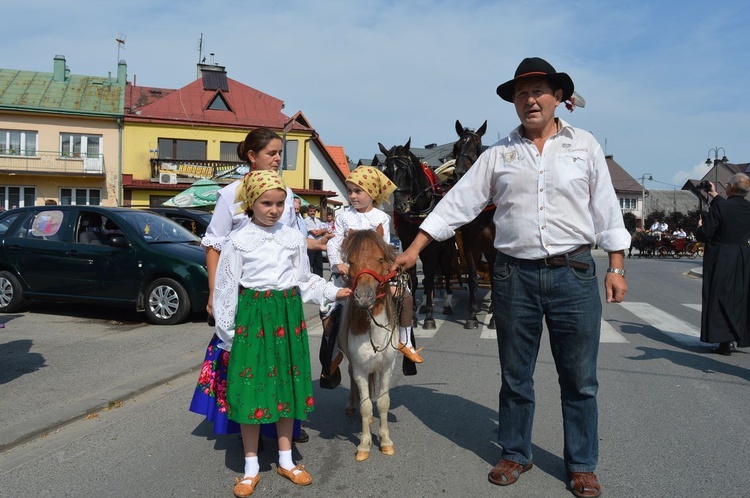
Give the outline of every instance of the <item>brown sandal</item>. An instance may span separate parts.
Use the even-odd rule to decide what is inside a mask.
[[[533,467],[533,462],[529,461],[527,464],[523,465],[513,461],[505,459],[501,459],[490,472],[488,476],[488,479],[491,483],[502,486],[506,486],[514,484],[519,478],[521,474],[529,470]]]
[[[238,498],[246,498],[252,495],[260,479],[260,474],[258,474],[254,477],[244,477],[241,479],[235,477],[235,485],[233,489],[234,495]]]
[[[312,483],[312,478],[310,474],[304,469],[304,465],[298,464],[296,467],[290,470],[283,469],[281,466],[277,467],[277,473],[293,482],[295,484],[299,485],[304,486],[308,485]]]
[[[601,488],[597,476],[592,472],[570,472],[568,475],[570,480],[569,483],[569,488],[574,495],[579,498],[595,498],[601,496]]]
[[[412,346],[407,346],[399,341],[398,346],[398,350],[407,358],[414,363],[418,364],[423,363],[423,359],[419,353],[423,348],[416,349]]]

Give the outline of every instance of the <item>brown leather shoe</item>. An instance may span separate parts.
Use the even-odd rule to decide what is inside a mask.
[[[488,479],[491,483],[502,486],[506,486],[514,484],[519,478],[521,474],[529,470],[533,467],[533,462],[529,461],[527,464],[523,465],[513,461],[505,459],[501,459],[490,472],[488,476]]]
[[[416,349],[412,346],[407,346],[399,341],[398,350],[403,354],[411,361],[414,363],[420,364],[424,361],[419,353],[423,348]]]
[[[260,479],[260,474],[258,474],[254,477],[243,477],[243,479],[235,478],[235,485],[233,489],[234,495],[238,498],[246,498],[252,495]]]
[[[595,498],[601,496],[601,488],[597,476],[592,472],[572,472],[568,474],[570,480],[569,483],[569,488],[576,497],[583,498]]]
[[[294,469],[290,470],[286,470],[281,467],[277,467],[277,473],[293,482],[295,484],[299,485],[304,486],[308,485],[312,483],[312,478],[310,474],[304,469],[304,465],[298,464]]]

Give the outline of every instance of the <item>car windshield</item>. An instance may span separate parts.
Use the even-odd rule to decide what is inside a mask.
[[[147,212],[134,210],[130,212],[121,212],[119,213],[126,222],[138,232],[145,242],[152,243],[198,242],[201,239],[172,220],[156,214]]]

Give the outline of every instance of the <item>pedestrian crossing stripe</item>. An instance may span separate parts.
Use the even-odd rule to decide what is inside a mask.
[[[627,310],[649,325],[679,342],[685,344],[694,344],[700,341],[700,330],[691,324],[685,321],[647,303],[629,302],[623,302],[620,305]]]
[[[700,330],[691,324],[648,303],[626,301],[618,305],[634,315],[647,325],[669,336],[682,344],[693,345],[700,341]],[[602,318],[600,343],[622,344],[631,342],[606,320]],[[496,331],[488,328],[484,322],[489,319],[487,314],[477,316],[479,322],[478,329],[466,331],[468,333],[478,331],[481,339],[497,340]],[[446,324],[447,320],[436,317],[436,330],[426,330],[418,326],[414,331],[416,337],[424,339],[434,338],[437,332]],[[322,326],[320,321],[316,320],[308,327],[308,336],[322,336]],[[697,311],[701,311],[701,304],[694,304],[684,303],[681,305]],[[450,322],[452,327],[461,326],[462,321],[452,318]]]

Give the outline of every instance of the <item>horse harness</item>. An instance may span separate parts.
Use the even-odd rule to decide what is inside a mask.
[[[409,187],[397,187],[394,193],[407,194],[408,198],[407,202],[410,208],[424,195],[430,201],[427,207],[417,212],[412,212],[400,214],[405,220],[410,221],[416,218],[422,219],[428,215],[434,208],[438,200],[442,195],[439,181],[432,171],[423,166],[422,169],[428,179],[429,185],[423,189],[420,189],[416,177],[412,172],[411,166],[416,167],[408,156],[392,156],[387,158],[400,164],[406,168],[409,179]],[[417,192],[413,197],[412,192]]]
[[[409,277],[400,266],[398,269],[382,275],[373,270],[366,268],[359,271],[352,281],[352,293],[356,289],[358,280],[361,275],[366,274],[371,276],[379,282],[377,289],[376,299],[380,299],[386,296],[388,286],[392,281],[396,281],[393,300],[396,307],[396,314],[397,320],[399,319],[403,310],[403,306],[405,295],[405,291],[408,286],[408,281]],[[392,336],[398,326],[396,324],[391,330],[391,335],[388,339],[387,343],[378,348],[373,342],[371,332],[369,335],[371,345],[374,353],[382,352],[388,343],[392,343]],[[388,324],[383,325],[377,322],[372,314],[372,310],[368,308],[367,311],[370,321],[377,326],[383,329],[389,329]]]

